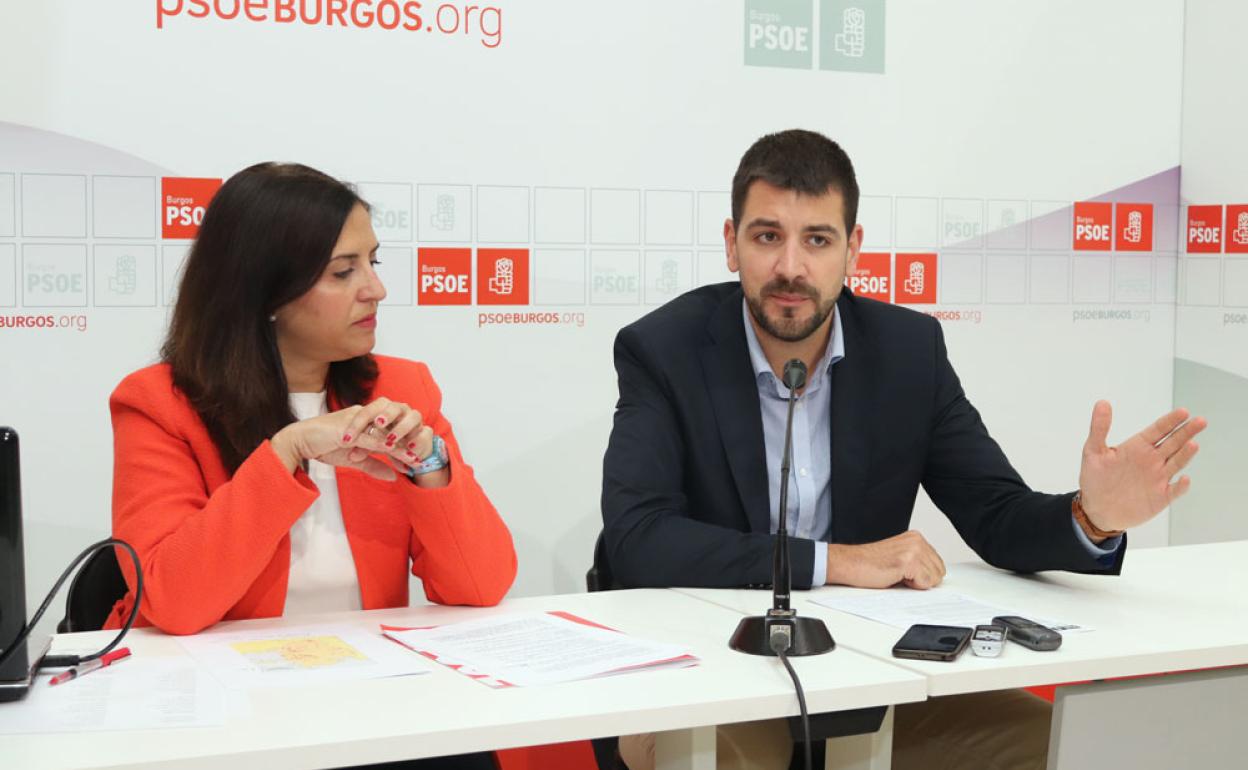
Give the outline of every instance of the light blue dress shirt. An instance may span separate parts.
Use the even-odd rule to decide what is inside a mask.
[[[787,505],[788,530],[792,536],[826,542],[831,526],[831,401],[828,381],[831,367],[844,358],[844,340],[839,308],[834,307],[831,336],[824,355],[808,374],[806,387],[797,399],[793,420],[793,440]],[[785,434],[789,390],[774,373],[764,354],[743,299],[742,309],[749,352],[759,392],[769,485],[770,530],[777,533],[779,525],[780,468]],[[813,585],[822,585],[826,582],[827,548],[815,546]]]
[[[839,307],[834,306],[830,339],[824,354],[808,375],[807,385],[797,399],[793,421],[793,437],[788,500],[788,528],[791,536],[816,541],[811,587],[826,584],[827,548],[818,544],[827,541],[831,528],[832,507],[831,462],[831,392],[828,384],[831,368],[845,357],[844,339]],[[768,475],[771,532],[778,532],[780,479],[789,390],[774,373],[764,354],[751,320],[748,308],[743,299],[742,310],[747,344],[758,387]],[[1071,524],[1080,542],[1103,563],[1111,563],[1122,541],[1121,536],[1106,540],[1099,546],[1090,540],[1072,516]]]

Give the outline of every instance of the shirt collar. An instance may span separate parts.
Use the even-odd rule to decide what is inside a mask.
[[[757,381],[761,382],[769,380],[775,383],[778,394],[787,398],[787,390],[775,375],[763,351],[752,322],[746,301],[743,297],[742,306],[743,320],[751,363],[755,372]],[[834,305],[830,338],[824,354],[816,365],[806,390],[817,390],[823,379],[821,374],[829,370],[832,365],[844,358],[845,352],[843,331],[839,311],[839,305]]]

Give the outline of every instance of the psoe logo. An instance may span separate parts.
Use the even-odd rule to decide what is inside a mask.
[[[1074,207],[1074,222],[1073,245],[1075,250],[1110,251],[1113,243],[1112,232],[1113,204],[1108,202],[1075,202]]]
[[[162,239],[192,239],[196,237],[207,207],[210,201],[222,184],[222,179],[192,178],[176,178],[164,177],[162,181],[161,207]]]
[[[1116,208],[1117,226],[1115,248],[1119,251],[1151,251],[1153,247],[1153,204],[1117,203]]]
[[[1186,234],[1186,252],[1191,253],[1220,253],[1222,249],[1223,207],[1219,205],[1193,205],[1188,207]]]
[[[896,304],[935,304],[937,300],[937,255],[933,253],[903,254],[898,253],[896,257],[895,273],[896,277],[895,300]]]
[[[855,296],[868,298],[887,303],[892,301],[891,253],[869,253],[865,252],[859,254],[856,268],[853,273],[846,278],[846,283]]]
[[[885,0],[820,0],[819,69],[827,71],[841,71],[883,74],[885,70]]]
[[[77,245],[28,244],[23,247],[23,305],[29,307],[85,307],[87,303],[87,272],[85,247]]]
[[[1248,205],[1227,205],[1226,210],[1226,253],[1248,253]]]
[[[419,248],[418,253],[418,305],[471,305],[471,248]]]
[[[749,66],[814,69],[817,48],[818,69],[828,71],[885,73],[885,0],[746,0],[744,23],[744,63]],[[819,27],[815,29],[814,10],[817,2],[819,9]]]
[[[529,251],[525,249],[509,249],[479,248],[477,260],[477,304],[482,305],[529,305]]]
[[[813,6],[811,0],[745,0],[745,65],[755,66],[809,69],[813,67]]]

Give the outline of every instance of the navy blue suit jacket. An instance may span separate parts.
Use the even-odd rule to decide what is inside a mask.
[[[770,534],[769,496],[759,395],[744,335],[741,286],[734,282],[703,287],[685,294],[619,331],[614,350],[620,393],[604,465],[602,503],[604,551],[616,583],[629,587],[686,586],[726,587],[770,584],[774,535]],[[852,295],[846,288],[838,301],[847,354],[831,370],[832,543],[854,544],[878,541],[907,531],[920,483],[968,544],[990,565],[1022,572],[1057,569],[1117,574],[1125,551],[1125,542],[1111,565],[1100,564],[1075,535],[1071,519],[1072,493],[1052,495],[1031,491],[1009,463],[965,395],[949,361],[939,322],[924,314]],[[794,539],[790,545],[794,587],[811,583],[814,541]]]

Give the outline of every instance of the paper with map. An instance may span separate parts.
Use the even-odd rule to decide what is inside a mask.
[[[430,673],[427,662],[400,649],[377,633],[346,625],[296,627],[264,631],[210,631],[178,640],[188,653],[225,685],[233,688],[314,684]]]

